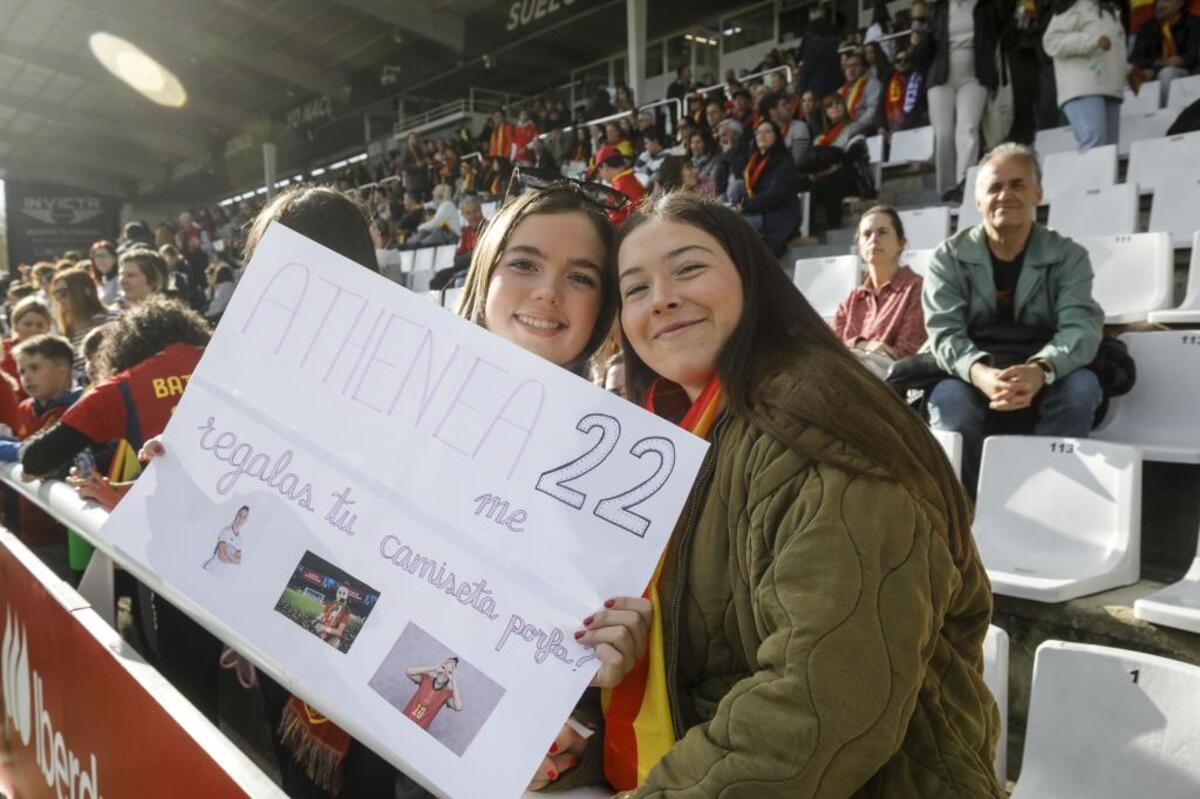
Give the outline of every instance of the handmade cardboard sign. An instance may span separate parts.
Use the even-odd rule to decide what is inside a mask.
[[[610,597],[641,595],[673,529],[706,449],[705,442],[383,279],[278,224],[265,235],[165,433],[166,456],[156,459],[99,533],[145,580],[342,727],[437,793],[454,796],[519,796],[598,666],[592,652],[575,644],[573,632]]]

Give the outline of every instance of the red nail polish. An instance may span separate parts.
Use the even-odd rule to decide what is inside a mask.
[[[547,772],[548,778],[553,781],[558,777],[556,770],[551,770]]]
[[[583,621],[584,626],[590,626],[594,620],[594,616],[587,616]]]
[[[556,753],[558,750],[558,746],[557,742],[553,742],[549,749],[549,753],[552,754]]]
[[[615,606],[616,599],[609,599],[604,602],[604,606],[607,608],[611,608]]]
[[[574,634],[574,638],[577,640],[581,639],[585,634],[585,631],[580,630],[582,631],[576,631]]]

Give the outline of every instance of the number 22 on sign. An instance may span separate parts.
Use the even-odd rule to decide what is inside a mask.
[[[657,435],[637,440],[629,449],[630,454],[639,459],[657,460],[653,473],[632,487],[618,494],[598,499],[593,511],[595,516],[638,537],[644,537],[649,525],[648,519],[634,512],[633,508],[652,498],[668,481],[675,465],[675,447],[669,439]],[[582,511],[589,498],[585,493],[570,485],[603,464],[615,450],[621,435],[621,425],[617,419],[606,414],[594,413],[581,417],[575,428],[595,441],[589,449],[574,459],[541,474],[536,484],[536,489],[573,508]]]

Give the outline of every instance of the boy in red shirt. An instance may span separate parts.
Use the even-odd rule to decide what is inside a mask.
[[[0,439],[0,461],[11,462],[18,460],[21,442],[37,432],[55,423],[80,396],[81,390],[72,390],[72,364],[75,356],[68,341],[56,335],[44,334],[25,339],[15,346],[14,353],[23,388],[28,397],[19,404],[16,415],[15,438]],[[66,573],[57,567],[65,565],[65,529],[30,501],[21,496],[18,506],[18,520],[10,520],[10,528],[16,530],[19,538],[62,575]]]
[[[629,160],[624,155],[613,155],[604,159],[599,165],[599,176],[613,188],[627,196],[631,201],[619,210],[609,211],[610,220],[614,226],[619,226],[640,207],[645,197],[645,190],[635,175]]]

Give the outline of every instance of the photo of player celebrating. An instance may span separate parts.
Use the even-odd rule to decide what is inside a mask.
[[[452,710],[459,711],[463,710],[463,702],[455,680],[455,674],[459,661],[458,657],[448,657],[435,666],[418,666],[407,669],[406,674],[413,682],[418,684],[418,689],[402,712],[407,717],[423,729],[427,730],[443,706],[448,705]]]
[[[275,607],[275,611],[337,650],[344,653],[349,651],[379,599],[380,592],[348,573],[311,552],[306,552],[294,570]]]
[[[504,695],[505,688],[460,655],[461,651],[434,637],[417,624],[409,621],[369,681],[369,686],[402,715],[459,756],[463,754],[488,720]]]
[[[227,574],[235,567],[241,564],[242,558],[241,530],[248,518],[250,513],[249,506],[244,505],[239,508],[230,524],[221,530],[212,552],[201,568],[216,576],[223,576]]]

